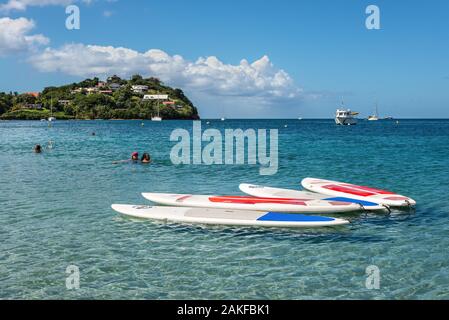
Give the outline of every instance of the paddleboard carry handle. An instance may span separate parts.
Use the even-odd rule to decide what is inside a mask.
[[[407,207],[408,211],[416,212],[416,208],[411,204],[409,200],[405,200],[406,204],[407,202]]]
[[[391,214],[391,210],[390,206],[383,204],[381,205],[386,208],[388,212],[388,214]]]

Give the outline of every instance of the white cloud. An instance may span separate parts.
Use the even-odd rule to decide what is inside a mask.
[[[115,74],[125,77],[138,73],[147,76],[154,76],[171,85],[179,86],[188,90],[203,94],[242,97],[260,97],[267,101],[271,99],[291,99],[299,97],[303,93],[301,89],[295,86],[292,79],[285,71],[275,68],[266,55],[251,64],[246,59],[235,65],[224,63],[214,56],[200,58],[195,61],[189,61],[178,55],[172,56],[161,50],[154,49],[141,53],[127,48],[119,47],[76,44],[69,44],[57,49],[47,48],[42,52],[31,57],[30,61],[34,67],[43,72],[60,72],[70,75],[86,77],[99,76],[104,77],[108,75]]]
[[[65,6],[75,2],[81,2],[78,0],[9,0],[5,3],[0,4],[0,12],[7,12],[15,10],[19,11],[23,11],[27,9],[27,7],[32,6],[40,6],[40,7],[52,5],[58,5]],[[86,4],[90,4],[93,0],[82,0],[80,1]]]
[[[114,12],[109,10],[105,10],[104,12],[103,10],[103,16],[107,18],[111,17],[114,13]]]
[[[4,56],[6,55],[29,51],[40,45],[44,45],[49,43],[49,39],[41,34],[29,35],[30,31],[35,27],[34,21],[23,18],[12,19],[7,17],[5,18],[0,18],[0,56]]]

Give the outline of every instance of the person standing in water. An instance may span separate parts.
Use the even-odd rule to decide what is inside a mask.
[[[34,150],[35,153],[40,153],[42,152],[42,148],[40,144],[36,144],[38,145],[35,145]]]
[[[131,155],[131,161],[137,162],[139,159],[139,157],[138,152],[133,152]]]
[[[149,154],[148,153],[144,153],[142,156],[141,161],[141,163],[149,163],[151,162],[151,158]]]

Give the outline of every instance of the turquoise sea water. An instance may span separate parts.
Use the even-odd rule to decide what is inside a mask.
[[[259,176],[259,166],[235,165],[208,166],[194,165],[173,166],[168,154],[174,143],[168,140],[174,128],[192,128],[191,121],[164,121],[160,123],[133,121],[57,121],[51,129],[46,123],[14,121],[0,123],[0,299],[53,299],[303,299],[449,299],[449,120],[412,120],[368,122],[364,121],[353,127],[336,127],[332,120],[212,120],[209,126],[203,121],[203,128],[252,128],[279,129],[279,171],[273,176]],[[109,208],[112,203],[147,204],[140,192],[239,194],[238,184],[244,182],[298,189],[300,180],[308,176],[339,180],[389,189],[416,199],[418,204],[414,212],[395,211],[391,214],[340,214],[352,222],[349,226],[328,229],[298,230],[199,226],[157,223],[122,217]],[[113,160],[126,159],[132,151],[149,151],[155,162],[150,165],[128,164],[112,165]],[[73,264],[80,268],[80,290],[66,290],[66,267]],[[365,268],[374,264],[380,269],[380,290],[367,290]],[[54,140],[54,148],[37,156],[31,151],[35,143],[46,145],[49,140]]]

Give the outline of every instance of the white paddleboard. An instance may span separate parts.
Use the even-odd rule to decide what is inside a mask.
[[[369,201],[385,205],[396,207],[412,206],[416,205],[416,201],[408,197],[397,194],[390,191],[372,188],[370,187],[355,185],[341,182],[312,178],[304,178],[301,183],[304,188],[311,191],[338,197],[347,197],[367,201]]]
[[[155,193],[141,193],[145,198],[155,203],[165,205],[171,206],[213,208],[222,209],[245,210],[273,211],[280,212],[303,213],[337,213],[361,210],[361,205],[347,202],[316,200],[312,198],[302,198],[298,199],[284,198],[261,198],[245,196],[225,196],[203,195],[177,194]]]
[[[328,217],[269,212],[244,211],[220,209],[202,208],[174,207],[164,207],[140,205],[135,205],[113,204],[111,208],[122,214],[133,217],[147,219],[177,222],[220,225],[249,226],[276,227],[301,227],[305,228],[312,227],[321,227],[342,225],[350,222],[342,219]]]
[[[269,187],[257,185],[249,184],[240,184],[239,189],[243,192],[249,195],[257,197],[270,198],[308,198],[327,201],[336,201],[349,202],[356,203],[363,206],[364,209],[369,210],[386,210],[385,206],[372,202],[355,199],[347,197],[330,197],[327,195],[322,194],[296,190]]]

